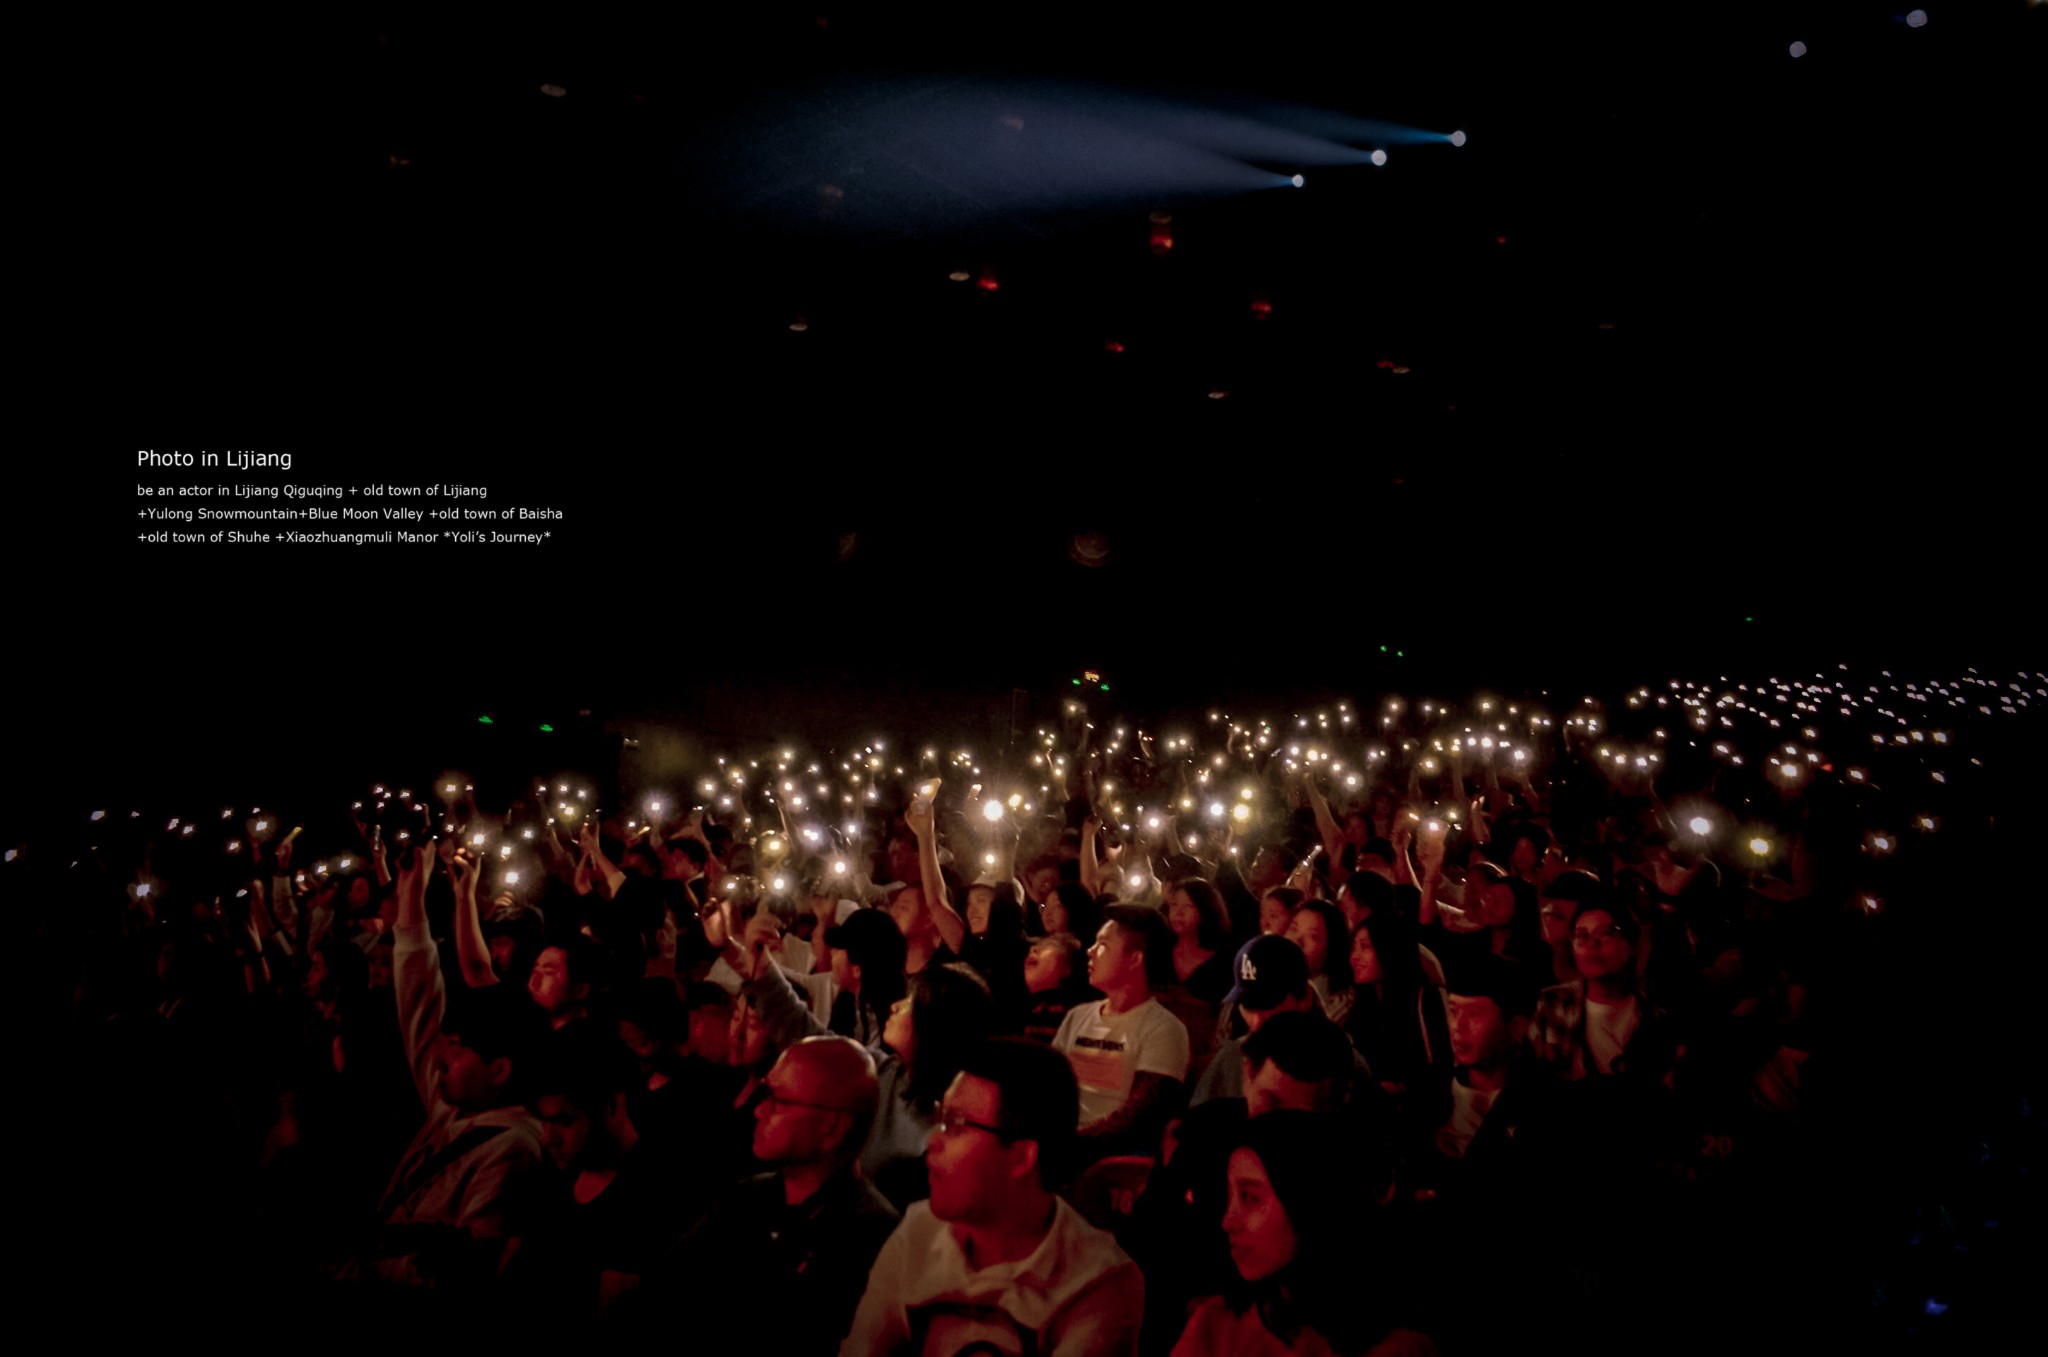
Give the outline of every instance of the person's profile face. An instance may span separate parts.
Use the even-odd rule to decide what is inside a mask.
[[[1001,1095],[997,1084],[966,1073],[957,1076],[942,1097],[925,1153],[931,1191],[930,1204],[933,1216],[949,1222],[985,1220],[998,1213],[1012,1194],[1011,1147],[991,1128],[1000,1127]]]
[[[824,1152],[832,1131],[847,1114],[836,1109],[836,1097],[811,1064],[786,1052],[765,1077],[769,1095],[756,1104],[752,1149],[755,1158],[767,1163],[813,1162]]]
[[[1090,983],[1099,989],[1105,989],[1120,982],[1129,972],[1131,962],[1143,960],[1130,952],[1128,941],[1114,923],[1105,923],[1098,932],[1096,943],[1088,950],[1088,976]]]
[[[1297,1248],[1296,1234],[1257,1154],[1242,1147],[1231,1154],[1227,1172],[1228,1202],[1222,1223],[1233,1263],[1246,1282],[1261,1282],[1293,1262]]]
[[[1067,978],[1068,967],[1064,959],[1064,949],[1058,946],[1041,943],[1028,950],[1024,962],[1024,975],[1027,991],[1033,994],[1045,993],[1059,988]]]
[[[884,1042],[908,1064],[915,1062],[914,1000],[906,994],[891,1006],[882,1035]]]

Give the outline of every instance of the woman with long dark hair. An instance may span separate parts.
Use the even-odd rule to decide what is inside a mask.
[[[1205,880],[1194,878],[1176,883],[1166,894],[1166,920],[1175,937],[1173,956],[1176,978],[1190,995],[1212,1007],[1220,1005],[1232,983],[1229,915],[1218,891]]]
[[[987,982],[965,963],[946,963],[912,976],[907,994],[893,1006],[880,1041],[873,1048],[881,1092],[876,1118],[861,1157],[862,1174],[881,1192],[901,1208],[928,1195],[923,1156],[939,1102],[970,1051],[994,1032],[994,1009]]]
[[[1282,1354],[1422,1357],[1437,1350],[1423,1333],[1394,1327],[1388,1297],[1397,1293],[1386,1281],[1378,1209],[1355,1168],[1356,1149],[1346,1144],[1335,1119],[1316,1113],[1280,1109],[1249,1120],[1227,1166],[1227,1205],[1222,1222],[1235,1277],[1224,1293],[1196,1305],[1172,1357],[1278,1357]]]
[[[1298,945],[1307,961],[1311,986],[1330,1020],[1343,1023],[1353,1004],[1353,978],[1346,956],[1351,935],[1340,908],[1323,899],[1304,899],[1286,926],[1284,936]]]
[[[1364,919],[1352,936],[1348,965],[1354,984],[1354,999],[1345,1023],[1346,1031],[1384,1088],[1396,1095],[1418,1082],[1430,1068],[1446,1068],[1451,1063],[1448,1024],[1441,991],[1426,979],[1413,926],[1394,910],[1382,910]]]

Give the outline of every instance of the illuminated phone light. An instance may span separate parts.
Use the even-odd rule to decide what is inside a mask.
[[[1759,857],[1768,856],[1772,848],[1771,842],[1767,839],[1762,837],[1754,837],[1748,842],[1748,847],[1753,854]]]

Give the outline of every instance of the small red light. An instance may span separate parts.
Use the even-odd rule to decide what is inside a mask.
[[[1107,340],[1104,346],[1106,351],[1112,353],[1121,353],[1125,352],[1125,347],[1121,342],[1114,340]]]
[[[977,280],[977,285],[982,291],[993,292],[999,289],[1000,284],[996,277],[991,272],[983,272]]]

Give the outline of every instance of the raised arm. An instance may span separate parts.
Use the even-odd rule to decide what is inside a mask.
[[[957,954],[963,948],[967,935],[967,923],[951,903],[938,860],[934,802],[915,797],[904,818],[918,842],[922,894],[928,911],[943,943]]]
[[[453,930],[460,970],[465,984],[472,988],[484,988],[496,985],[498,980],[491,962],[488,943],[482,929],[477,899],[477,879],[480,874],[479,863],[465,850],[459,848],[449,865],[454,898]]]
[[[1326,799],[1316,783],[1312,772],[1304,771],[1302,779],[1324,849],[1333,863],[1341,856],[1343,833],[1333,815]]]
[[[829,1029],[816,1018],[804,996],[800,994],[771,953],[771,947],[781,935],[779,923],[766,911],[749,920],[737,944],[727,936],[724,911],[720,909],[717,930],[726,939],[721,950],[729,965],[748,979],[746,989],[775,1045],[780,1049],[806,1036],[829,1035]]]
[[[607,901],[613,900],[625,880],[625,874],[603,854],[597,825],[591,820],[586,820],[579,832],[579,841],[589,862],[593,881],[601,897]]]
[[[1091,896],[1099,896],[1101,892],[1102,865],[1098,848],[1101,832],[1101,821],[1091,813],[1083,822],[1080,841],[1080,883]]]
[[[429,934],[424,901],[435,855],[433,845],[423,841],[404,850],[396,883],[393,967],[401,1033],[417,1092],[430,1115],[438,1109],[440,1099],[434,1052],[440,1036],[446,998],[435,944]]]

